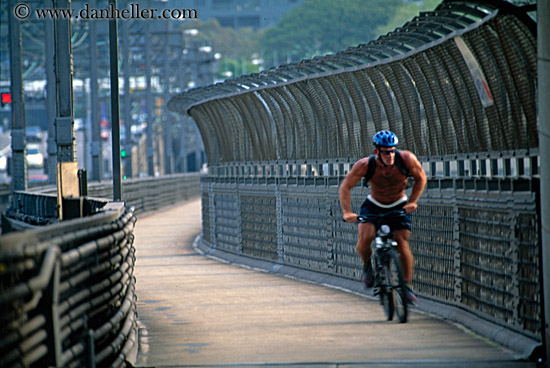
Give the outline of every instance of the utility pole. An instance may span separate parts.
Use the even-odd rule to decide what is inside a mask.
[[[71,42],[71,30],[70,19],[59,17],[54,20],[55,56],[56,89],[57,103],[57,116],[55,122],[56,126],[57,162],[76,162],[75,139],[73,109],[73,87],[72,82],[73,76]],[[71,3],[67,0],[55,0],[54,5],[56,8],[69,9]]]
[[[55,57],[54,52],[55,45],[54,40],[54,29],[53,20],[49,17],[44,20],[44,26],[46,38],[45,43],[45,65],[47,81],[46,92],[47,90],[46,101],[46,108],[48,132],[47,147],[48,158],[47,162],[48,184],[55,185],[56,181],[57,153],[57,148],[55,136],[55,120],[57,116],[56,107]],[[52,8],[53,4],[52,0],[45,0],[44,4],[46,8]]]
[[[151,84],[151,70],[152,66],[151,59],[151,31],[150,27],[151,21],[147,21],[145,27],[145,58],[146,64],[145,68],[146,80],[146,99],[147,121],[147,127],[146,131],[147,137],[147,153],[148,175],[152,177],[155,175],[154,163],[153,140],[153,121],[154,119]]]
[[[10,0],[9,7],[8,21],[9,25],[10,68],[11,87],[10,90],[12,98],[11,114],[12,118],[11,136],[12,140],[12,167],[13,191],[25,191],[27,187],[26,141],[25,128],[24,94],[22,76],[21,48],[22,49],[20,26],[20,22],[14,15],[13,10],[17,1]]]
[[[170,52],[171,48],[170,44],[171,36],[171,22],[166,20],[166,44],[164,50],[164,72],[165,76],[164,83],[165,109],[164,113],[165,117],[164,126],[164,132],[165,170],[165,174],[173,174],[173,159],[172,142],[171,129],[172,123],[171,113],[167,107],[167,103],[170,97],[170,93],[169,88],[171,71],[170,68]]]
[[[132,171],[132,162],[138,158],[136,157],[132,157],[132,145],[133,145],[131,133],[132,120],[131,113],[130,79],[130,70],[129,66],[130,58],[129,54],[130,46],[130,42],[128,32],[128,26],[129,20],[121,22],[122,52],[122,63],[124,83],[123,111],[122,120],[124,121],[125,133],[125,139],[123,144],[127,154],[123,176],[130,178],[135,174]]]
[[[111,92],[111,116],[112,138],[113,177],[113,198],[116,202],[122,199],[121,170],[120,141],[120,122],[119,99],[119,83],[118,60],[118,34],[117,19],[112,17],[109,21],[110,51]],[[111,0],[109,1],[111,9],[116,9],[117,5],[116,0]]]
[[[91,133],[92,139],[91,146],[92,166],[91,164],[92,172],[91,179],[95,181],[101,181],[102,179],[103,168],[102,161],[102,144],[100,134],[100,117],[99,113],[100,109],[99,102],[98,81],[97,48],[97,20],[89,20],[89,40],[90,70],[90,100],[91,122]],[[91,0],[90,6],[96,9],[96,0]]]

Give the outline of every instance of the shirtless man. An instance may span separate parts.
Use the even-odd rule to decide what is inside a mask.
[[[370,194],[361,206],[360,215],[377,214],[399,209],[404,209],[406,216],[389,217],[388,222],[393,234],[393,238],[397,244],[410,302],[416,302],[416,296],[412,289],[413,263],[413,256],[409,248],[409,242],[411,227],[411,219],[410,214],[416,211],[418,201],[425,187],[427,180],[422,166],[415,155],[408,151],[397,151],[398,138],[392,131],[384,130],[376,133],[373,137],[375,160],[375,169],[369,181],[370,185]],[[351,189],[366,175],[369,164],[369,156],[356,162],[339,187],[339,198],[345,222],[357,222],[358,215],[351,211]],[[362,281],[368,289],[374,285],[374,274],[370,260],[372,252],[371,245],[377,229],[373,221],[358,224],[358,241],[356,246],[357,252],[364,264]],[[407,182],[407,176],[415,178],[409,199],[405,193]]]

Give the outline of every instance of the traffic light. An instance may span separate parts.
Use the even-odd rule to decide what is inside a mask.
[[[126,149],[122,149],[121,152],[121,158],[126,158],[127,154],[127,153]]]
[[[1,106],[3,107],[7,104],[11,104],[12,102],[12,98],[11,93],[7,92],[1,92]]]

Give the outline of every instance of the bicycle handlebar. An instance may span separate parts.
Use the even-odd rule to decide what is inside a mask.
[[[365,223],[369,221],[366,221],[370,219],[373,220],[380,220],[384,218],[389,217],[395,216],[397,217],[406,215],[405,211],[403,209],[399,209],[397,210],[393,210],[386,213],[380,214],[375,214],[363,216],[364,215],[359,215],[357,218],[357,223]]]

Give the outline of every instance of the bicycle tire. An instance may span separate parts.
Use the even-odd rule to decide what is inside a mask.
[[[408,301],[406,288],[400,261],[398,255],[394,249],[387,252],[389,269],[388,276],[388,280],[391,286],[388,291],[391,296],[392,304],[394,308],[394,312],[401,323],[406,323],[408,316]]]
[[[379,293],[380,301],[382,305],[388,321],[393,320],[394,312],[394,300],[391,293],[390,270],[387,264],[383,262],[382,267],[382,274],[380,278],[380,288]]]

